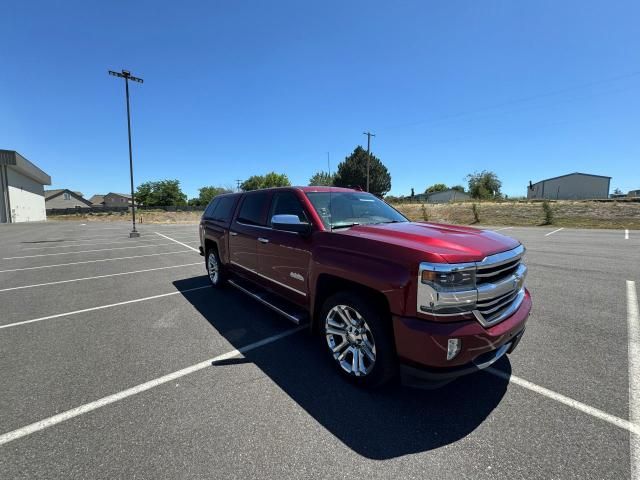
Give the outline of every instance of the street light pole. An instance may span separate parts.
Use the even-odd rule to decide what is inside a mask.
[[[129,235],[131,238],[140,236],[139,232],[136,230],[135,207],[135,199],[133,173],[132,146],[131,133],[130,110],[130,105],[128,81],[131,80],[139,83],[143,83],[143,79],[131,75],[129,71],[123,69],[121,73],[112,71],[109,71],[109,74],[120,78],[124,78],[125,82],[126,105],[127,109],[128,140],[129,152],[130,180],[131,195],[132,221],[133,228]]]
[[[364,135],[367,135],[368,140],[367,143],[367,166],[366,173],[367,177],[366,182],[366,191],[369,192],[370,188],[370,148],[371,136],[375,137],[377,135],[370,133],[372,132],[363,132]]]

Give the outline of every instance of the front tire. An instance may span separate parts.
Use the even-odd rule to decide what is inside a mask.
[[[370,297],[351,292],[340,292],[327,299],[322,307],[320,319],[323,342],[326,346],[331,361],[341,374],[350,381],[360,386],[375,388],[389,382],[396,374],[396,358],[392,332],[388,316],[381,313],[375,301]]]
[[[224,267],[220,261],[217,250],[214,248],[208,248],[206,255],[206,266],[208,275],[211,285],[215,288],[220,288],[224,283],[226,279]]]

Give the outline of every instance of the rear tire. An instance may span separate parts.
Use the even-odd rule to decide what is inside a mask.
[[[382,386],[395,377],[397,370],[397,362],[392,331],[388,315],[381,312],[376,303],[368,296],[353,292],[340,292],[331,296],[324,302],[319,319],[323,342],[331,362],[345,378],[359,386],[373,388]]]
[[[226,280],[226,272],[221,262],[216,248],[210,247],[207,248],[205,260],[208,275],[211,285],[215,288],[219,288],[223,286]]]

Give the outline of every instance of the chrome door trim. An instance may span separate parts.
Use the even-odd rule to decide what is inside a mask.
[[[242,265],[232,260],[230,263],[239,267],[256,275],[272,282],[290,290],[301,295],[306,297],[307,293],[296,289],[290,286],[273,279],[245,266]]]

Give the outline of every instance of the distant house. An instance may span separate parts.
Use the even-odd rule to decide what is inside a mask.
[[[94,194],[89,200],[90,203],[94,206],[104,206],[104,195],[98,194]]]
[[[51,185],[51,177],[14,150],[0,150],[0,223],[10,223],[46,220],[46,214],[44,190],[44,185]]]
[[[449,189],[447,190],[429,193],[416,194],[411,199],[416,202],[429,203],[446,203],[460,201],[466,201],[472,199],[468,193],[453,189]]]
[[[84,208],[92,206],[91,202],[84,198],[82,192],[76,191],[72,191],[68,189],[56,189],[52,190],[44,190],[46,210],[57,208],[55,209],[72,208]]]
[[[426,203],[446,203],[458,201],[464,201],[472,199],[468,193],[453,189],[449,189],[443,191],[428,193],[426,199]]]
[[[609,190],[611,178],[612,177],[575,172],[573,173],[551,178],[534,183],[530,183],[527,189],[527,199],[563,199],[567,200],[596,199],[609,198]]]
[[[131,205],[131,194],[116,193],[110,192],[104,196],[104,207],[127,207]]]
[[[627,196],[630,197],[637,198],[635,197],[640,197],[640,189],[636,190],[632,190],[628,192]]]

